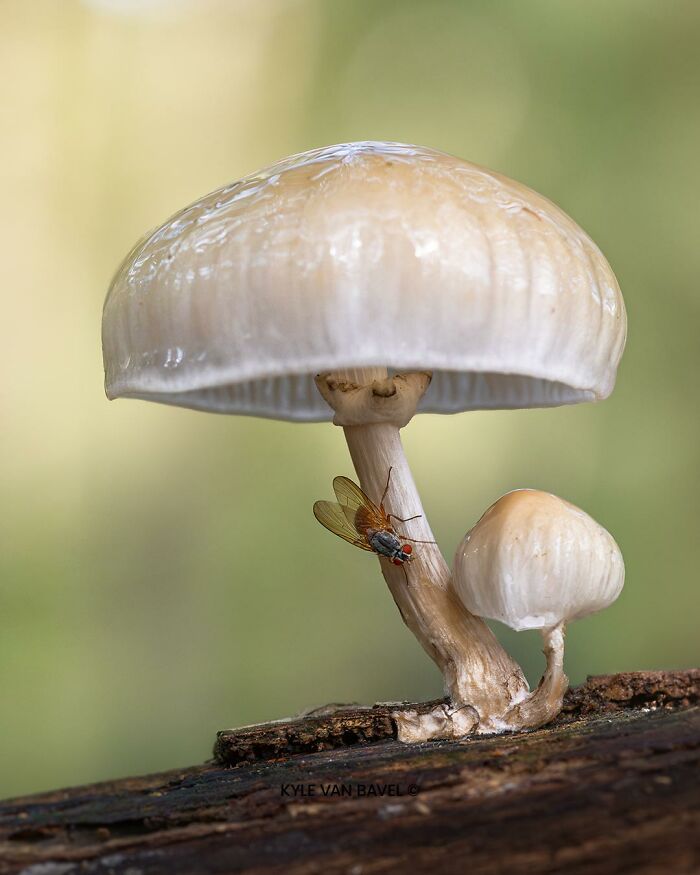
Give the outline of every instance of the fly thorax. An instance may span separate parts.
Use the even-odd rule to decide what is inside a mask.
[[[397,537],[388,531],[373,532],[367,539],[371,547],[378,553],[389,558],[393,558],[401,549],[401,544]]]

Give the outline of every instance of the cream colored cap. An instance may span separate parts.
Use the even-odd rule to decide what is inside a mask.
[[[552,494],[529,489],[508,492],[488,509],[459,545],[455,556],[453,578],[455,590],[468,610],[477,616],[498,620],[517,630],[550,628],[563,620],[574,620],[605,608],[619,596],[624,580],[624,564],[620,550],[611,535],[585,512]]]
[[[297,420],[331,420],[332,412],[312,382],[316,373],[384,365],[390,372],[433,371],[433,380],[418,409],[446,413],[472,409],[538,407],[605,398],[612,390],[625,339],[626,319],[622,296],[610,266],[590,238],[554,204],[518,183],[457,158],[430,149],[394,143],[361,142],[333,146],[296,155],[198,200],[138,243],[115,275],[103,309],[103,345],[108,397],[135,397],[206,410]]]

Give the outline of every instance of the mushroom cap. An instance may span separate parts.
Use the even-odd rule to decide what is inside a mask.
[[[337,145],[296,155],[203,197],[142,239],[127,256],[113,279],[103,310],[103,345],[107,395],[136,397],[194,408],[295,420],[331,420],[333,413],[313,384],[314,374],[352,368],[387,367],[390,372],[433,371],[433,380],[418,409],[445,414],[470,409],[541,407],[605,398],[612,390],[627,331],[624,304],[612,269],[590,238],[554,204],[519,183],[465,161],[430,149],[395,143],[362,142]]]
[[[454,562],[453,581],[455,589],[466,608],[475,615],[500,621],[516,630],[549,628],[560,622],[577,619],[605,608],[618,597],[624,583],[624,564],[620,549],[610,534],[586,513],[568,502],[549,493],[528,489],[508,492],[489,508],[464,538],[457,549]]]

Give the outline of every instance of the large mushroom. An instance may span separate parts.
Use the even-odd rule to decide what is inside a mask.
[[[434,541],[398,435],[416,412],[452,413],[474,409],[543,407],[604,398],[611,392],[625,339],[625,311],[619,288],[608,263],[588,236],[552,202],[503,176],[432,149],[393,143],[359,142],[328,147],[293,156],[198,200],[137,243],[114,277],[104,308],[103,341],[107,396],[140,398],[209,411],[303,421],[331,420],[342,427],[362,489],[377,502],[393,469],[387,505],[396,517],[420,517],[404,524],[404,534],[417,541]],[[452,707],[443,734],[500,726],[499,720],[529,695],[525,677],[482,620],[467,611],[452,589],[449,568],[436,544],[420,544],[410,565],[401,568],[381,559],[381,569],[404,620],[442,672]]]

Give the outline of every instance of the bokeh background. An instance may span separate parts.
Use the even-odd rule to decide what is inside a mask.
[[[489,503],[510,488],[530,486],[555,492],[587,510],[614,533],[626,556],[627,587],[613,608],[570,628],[566,664],[573,683],[592,673],[689,666],[698,660],[698,321],[700,145],[700,4],[657,0],[482,0],[0,0],[0,581],[0,797],[196,762],[207,758],[216,729],[283,716],[321,703],[439,696],[440,677],[401,622],[373,559],[324,533],[311,516],[312,501],[329,495],[332,476],[352,472],[340,429],[202,414],[135,401],[107,402],[102,392],[100,310],[112,271],[140,234],[198,196],[292,152],[349,139],[389,139],[429,145],[492,167],[543,192],[570,213],[602,247],[619,277],[629,312],[629,339],[615,392],[605,403],[557,409],[419,417],[405,432],[406,448],[431,521],[447,556]],[[497,631],[535,682],[542,662],[537,635]]]

